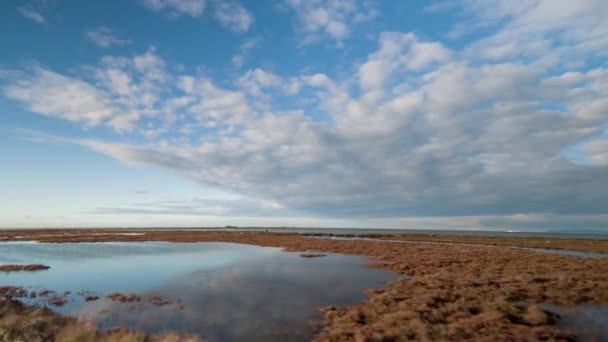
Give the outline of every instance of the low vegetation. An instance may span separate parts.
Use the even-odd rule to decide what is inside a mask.
[[[17,264],[8,264],[6,265],[0,265],[0,272],[9,272],[30,271],[36,271],[45,270],[50,268],[50,266],[39,264],[29,264],[25,265]]]
[[[322,257],[326,256],[326,254],[314,253],[303,253],[299,255],[301,256],[299,257],[308,258],[313,258]]]
[[[353,341],[454,340],[462,341],[543,340],[575,340],[577,332],[558,328],[559,316],[542,308],[549,304],[569,307],[583,303],[608,306],[608,258],[598,259],[540,253],[522,249],[507,248],[503,246],[518,243],[525,247],[536,247],[528,244],[531,240],[515,240],[492,238],[492,246],[478,245],[486,237],[457,237],[458,242],[468,241],[472,244],[398,243],[384,241],[315,239],[295,234],[231,232],[164,231],[146,231],[145,236],[130,236],[114,234],[94,235],[84,231],[74,231],[69,234],[45,235],[36,240],[51,242],[143,241],[202,242],[229,242],[278,247],[301,253],[338,253],[364,255],[374,260],[369,266],[390,270],[403,276],[380,289],[370,290],[367,299],[359,304],[344,308],[331,307],[323,309],[323,322],[315,338],[320,341]],[[580,250],[602,252],[605,242],[591,244],[585,240],[564,240],[550,245],[555,248],[578,246]],[[443,237],[426,236],[426,240],[436,241]]]

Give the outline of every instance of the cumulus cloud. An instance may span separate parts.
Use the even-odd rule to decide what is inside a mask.
[[[147,8],[153,11],[159,12],[162,11],[168,11],[171,15],[176,16],[187,15],[192,17],[196,17],[201,16],[205,8],[206,2],[205,0],[141,0],[141,3]]]
[[[4,88],[5,95],[25,104],[30,111],[49,116],[57,117],[71,121],[82,122],[88,125],[93,126],[112,117],[115,113],[115,109],[107,98],[105,93],[85,82],[59,74],[41,67],[35,67],[31,74],[24,75],[20,79]]]
[[[378,50],[371,54],[366,62],[361,65],[359,69],[359,75],[362,89],[379,88],[383,86],[386,79],[394,72],[403,69],[418,71],[431,66],[448,61],[450,57],[450,51],[439,43],[433,42],[425,42],[419,41],[413,33],[385,32],[380,35]]]
[[[226,0],[213,0],[210,4],[214,16],[220,25],[236,32],[244,32],[248,31],[254,21],[253,15],[242,5],[239,2]],[[198,17],[202,15],[206,8],[207,2],[204,0],[141,0],[142,5],[152,11],[159,12],[163,11],[168,12],[171,17],[177,17],[185,15],[193,17]]]
[[[97,28],[85,31],[85,36],[94,43],[100,47],[105,48],[109,48],[113,46],[122,46],[126,45],[130,43],[130,41],[121,39],[115,36],[114,32],[110,28],[106,27],[97,27]]]
[[[424,217],[432,224],[461,216],[460,223],[500,227],[530,224],[548,226],[562,219],[574,226],[599,225],[608,214],[608,195],[604,190],[608,185],[605,132],[608,121],[608,69],[577,49],[599,49],[603,40],[577,33],[579,25],[589,32],[607,32],[604,21],[590,20],[592,13],[604,10],[604,2],[588,1],[568,16],[560,16],[563,7],[545,9],[552,12],[540,17],[536,9],[542,1],[530,2],[529,6],[512,7],[511,2],[500,2],[496,12],[488,13],[475,2],[465,2],[467,13],[486,25],[492,20],[496,30],[464,47],[448,49],[444,44],[406,32],[386,32],[379,35],[376,48],[364,60],[351,65],[352,73],[337,77],[322,73],[281,75],[259,67],[246,70],[233,79],[217,81],[205,74],[175,73],[153,49],[133,58],[105,57],[99,65],[90,67],[92,79],[65,76],[41,67],[9,79],[3,93],[37,113],[92,125],[106,123],[112,128],[129,127],[141,133],[163,127],[198,139],[151,139],[144,143],[83,140],[78,143],[123,161],[172,170],[193,181],[316,214],[337,217],[363,216],[394,221]],[[517,41],[517,50],[531,53],[486,55],[471,53],[475,49],[501,45],[504,34],[517,38],[522,32],[535,39]],[[344,18],[347,22],[353,13],[348,1],[328,2]],[[562,152],[577,145],[588,162],[574,162]],[[547,56],[575,56],[578,61],[557,66]],[[291,5],[313,11],[320,2],[290,1]],[[542,20],[541,30],[526,27],[530,20]],[[310,35],[326,30],[325,26],[311,25]],[[562,45],[565,34],[572,40]]]
[[[376,13],[374,9],[367,6],[363,6],[359,3],[353,0],[331,0],[327,1],[319,0],[286,0],[285,4],[295,12],[297,29],[302,31],[305,35],[304,43],[310,43],[324,37],[327,37],[336,42],[340,43],[350,36],[352,30],[351,26],[361,22],[369,20],[374,17]]]
[[[225,1],[216,1],[214,4],[214,15],[221,25],[230,29],[236,32],[244,32],[248,31],[254,20],[252,14],[247,9],[237,2]]]
[[[36,64],[28,70],[7,75],[8,81],[2,90],[6,96],[23,104],[32,112],[81,123],[88,127],[93,127],[104,124],[119,132],[132,131],[141,118],[164,116],[160,101],[164,84],[170,79],[165,70],[164,61],[151,49],[145,53],[129,58],[104,57],[99,66],[85,67],[81,74],[72,76],[63,75]]]

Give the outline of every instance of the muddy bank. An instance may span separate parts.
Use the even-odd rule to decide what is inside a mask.
[[[145,235],[122,235],[98,232],[91,234],[87,231],[77,231],[69,234],[39,235],[38,240],[46,242],[154,241],[191,242],[230,242],[279,247],[303,253],[342,253],[363,255],[374,258],[373,266],[390,270],[408,276],[388,284],[385,288],[370,291],[367,301],[347,308],[325,308],[322,328],[316,338],[325,341],[368,340],[510,340],[572,340],[576,335],[576,331],[559,330],[556,324],[561,317],[542,309],[546,303],[567,307],[587,303],[608,306],[608,259],[587,259],[494,246],[460,245],[411,243],[401,244],[379,241],[353,241],[312,239],[301,235],[239,232],[145,231]]]
[[[30,271],[37,271],[49,269],[50,267],[46,265],[38,264],[30,264],[26,265],[14,264],[8,264],[6,265],[0,265],[0,272],[9,272]]]

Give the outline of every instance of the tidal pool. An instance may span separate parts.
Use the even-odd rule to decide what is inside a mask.
[[[0,264],[18,264],[41,263],[51,266],[49,270],[30,272],[0,273],[0,286],[20,286],[32,291],[50,290],[65,297],[68,301],[62,306],[48,305],[48,296],[25,299],[29,303],[48,307],[55,311],[94,321],[100,328],[127,327],[151,333],[178,331],[193,333],[211,341],[241,340],[256,341],[281,340],[308,340],[315,332],[314,322],[322,318],[318,308],[328,305],[344,306],[364,300],[364,289],[382,287],[384,283],[397,277],[391,272],[365,267],[366,258],[336,254],[315,258],[301,258],[298,253],[285,252],[280,249],[228,243],[170,243],[166,242],[84,243],[62,243],[58,244],[7,242],[0,244]],[[142,296],[142,301],[126,303],[110,301],[104,297],[113,292],[136,293]],[[145,299],[157,296],[168,303],[157,305]],[[82,294],[97,295],[100,300],[86,302]]]

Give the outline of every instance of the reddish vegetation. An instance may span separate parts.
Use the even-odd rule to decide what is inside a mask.
[[[10,264],[6,265],[0,265],[0,271],[5,272],[29,271],[36,271],[49,269],[50,267],[45,265],[39,264],[20,265],[18,264]]]
[[[28,294],[27,290],[24,289],[20,287],[10,286],[4,286],[0,287],[0,298],[12,299],[15,298],[21,298],[27,296]]]
[[[151,295],[147,297],[148,303],[155,305],[161,306],[169,304],[171,304],[171,302],[163,299],[162,297],[155,295]]]
[[[109,295],[108,294],[107,298],[113,301],[116,301],[124,303],[136,302],[140,302],[142,298],[141,297],[140,295],[132,293],[127,294],[119,293],[113,293]]]
[[[93,295],[87,295],[84,297],[85,301],[89,302],[91,301],[95,301],[99,299],[99,296]]]
[[[53,296],[49,298],[48,298],[47,302],[51,305],[58,306],[63,306],[67,301],[67,299],[65,297],[61,296]]]
[[[311,258],[322,257],[326,256],[326,254],[322,254],[308,253],[304,253],[300,254],[300,257],[307,258]]]
[[[314,239],[292,234],[229,232],[165,231],[146,231],[146,236],[129,236],[113,234],[93,235],[86,231],[73,231],[69,234],[48,235],[28,232],[32,235],[41,234],[37,240],[49,242],[142,241],[148,240],[182,242],[206,241],[243,243],[264,246],[284,247],[287,251],[358,254],[374,258],[374,265],[409,277],[390,282],[384,289],[370,291],[367,300],[349,308],[325,308],[323,326],[316,338],[325,341],[358,341],[442,340],[571,340],[574,333],[560,330],[553,324],[558,317],[543,310],[540,304],[547,303],[569,306],[584,303],[608,305],[608,259],[587,259],[492,246],[407,243],[395,243],[380,241],[355,241]],[[591,242],[587,240],[564,240],[543,247],[575,249],[606,253],[608,241]],[[480,243],[485,237],[458,236],[456,241],[438,241],[442,236],[420,236],[420,240],[439,242]],[[527,238],[520,240],[493,238],[493,245],[518,245],[526,247],[537,247]]]
[[[602,239],[576,239],[537,237],[515,237],[493,236],[474,236],[452,235],[443,235],[432,234],[428,235],[420,234],[401,234],[380,237],[384,239],[391,239],[411,241],[474,244],[478,244],[500,246],[513,246],[531,248],[541,248],[561,250],[573,250],[587,252],[608,254],[608,240]]]

